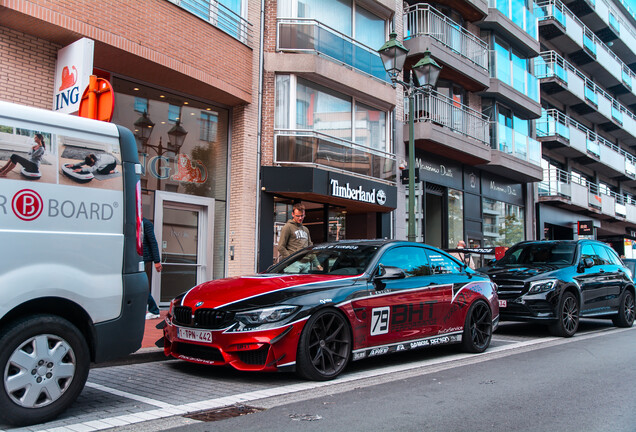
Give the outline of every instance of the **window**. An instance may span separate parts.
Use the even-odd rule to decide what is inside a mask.
[[[427,257],[424,248],[406,246],[408,247],[398,247],[391,249],[384,254],[380,260],[380,264],[387,266],[391,266],[401,268],[405,273],[407,277],[431,275],[431,271]]]
[[[463,198],[463,192],[458,190],[448,188],[448,245],[455,245],[464,238],[463,233],[464,229]]]
[[[175,105],[169,104],[168,109],[168,120],[171,122],[175,122],[180,120],[180,107]]]
[[[586,258],[590,258],[594,261],[594,265],[600,265],[604,264],[604,260],[599,256],[598,256],[597,252],[593,246],[593,245],[589,244],[585,244],[582,246],[581,257],[581,261]]]
[[[371,48],[378,49],[385,43],[385,22],[384,20],[361,7],[357,6],[355,14],[355,39],[361,43]]]
[[[431,274],[454,274],[461,273],[462,268],[458,263],[451,258],[447,256],[432,250],[427,250],[427,253],[430,264]]]
[[[386,113],[378,109],[365,105],[361,103],[357,103],[355,107],[356,112],[355,129],[355,141],[359,144],[379,150],[386,151]]]
[[[524,208],[519,206],[502,202],[487,198],[483,198],[484,244],[486,247],[499,246],[510,246],[525,239],[524,230],[525,223],[524,212]]]

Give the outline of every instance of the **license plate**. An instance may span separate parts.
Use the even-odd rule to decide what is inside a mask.
[[[506,308],[507,306],[507,300],[499,300],[499,307],[502,308]]]
[[[177,335],[179,339],[197,342],[203,342],[212,343],[212,332],[210,331],[194,329],[185,328],[177,327],[178,332]]]

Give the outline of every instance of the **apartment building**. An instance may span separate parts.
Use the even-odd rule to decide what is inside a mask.
[[[442,68],[436,87],[430,93],[422,92],[415,96],[414,123],[415,153],[420,182],[416,184],[416,210],[418,240],[443,248],[454,247],[462,238],[471,246],[508,246],[518,241],[534,237],[534,183],[542,180],[541,145],[535,138],[534,121],[541,116],[538,81],[533,73],[533,60],[540,52],[537,22],[533,1],[515,0],[462,0],[456,1],[422,2],[409,1],[404,10],[404,46],[409,49],[406,68],[416,63],[428,48],[435,60]],[[404,137],[408,140],[408,118],[404,117]]]
[[[142,186],[144,216],[153,221],[163,261],[163,272],[153,274],[152,293],[163,304],[199,282],[228,275],[254,272],[256,257],[256,204],[259,166],[257,139],[261,2],[234,0],[145,0],[141,1],[115,0],[107,2],[42,0],[1,0],[0,8],[0,99],[47,109],[65,108],[71,102],[76,102],[85,87],[79,87],[81,75],[93,73],[110,81],[114,89],[115,106],[112,121],[127,127],[137,135],[140,159],[143,165]],[[14,149],[7,144],[11,135],[37,133],[0,126],[0,160],[5,160]],[[85,157],[76,146],[90,147],[90,143],[67,143],[62,157],[72,160]],[[64,61],[62,53],[82,43],[82,57]]]
[[[605,0],[577,0],[573,1],[550,0],[537,3],[541,52],[535,63],[536,76],[540,79],[542,112],[541,118],[536,121],[537,136],[543,147],[543,181],[538,184],[537,237],[569,239],[579,236],[591,236],[611,243],[615,249],[629,258],[634,257],[632,246],[636,237],[636,143],[636,76],[633,71],[636,64],[636,21],[634,13],[626,2]]]
[[[392,211],[398,207],[396,153],[404,152],[401,137],[396,130],[401,123],[401,90],[393,87],[377,51],[386,41],[390,29],[396,27],[401,30],[402,2],[394,0],[266,0],[264,29],[263,84],[260,212],[259,269],[265,269],[278,259],[278,236],[282,227],[289,218],[294,203],[301,202],[306,206],[305,224],[309,229],[314,243],[336,240],[393,237],[395,220],[404,217],[397,212],[394,220]]]

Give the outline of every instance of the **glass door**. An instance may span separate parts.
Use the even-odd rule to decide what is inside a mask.
[[[197,197],[158,191],[155,200],[155,229],[161,254],[162,268],[161,273],[153,272],[153,297],[159,300],[160,305],[165,305],[175,297],[196,285],[211,279],[212,275],[212,256],[214,200],[209,198]]]

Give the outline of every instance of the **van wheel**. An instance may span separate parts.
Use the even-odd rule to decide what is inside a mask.
[[[81,332],[70,322],[60,317],[49,315],[34,315],[19,320],[9,325],[0,337],[0,371],[2,371],[2,387],[0,391],[0,417],[9,424],[21,426],[42,423],[53,419],[74,402],[82,390],[87,379],[90,363],[88,346]]]
[[[570,292],[565,292],[559,302],[556,312],[557,321],[553,324],[549,326],[549,330],[553,335],[563,337],[570,337],[574,335],[578,329],[579,319],[579,306],[576,297]]]
[[[630,327],[633,325],[635,317],[635,308],[634,297],[630,291],[626,289],[620,297],[618,314],[612,318],[614,325],[620,327]]]

